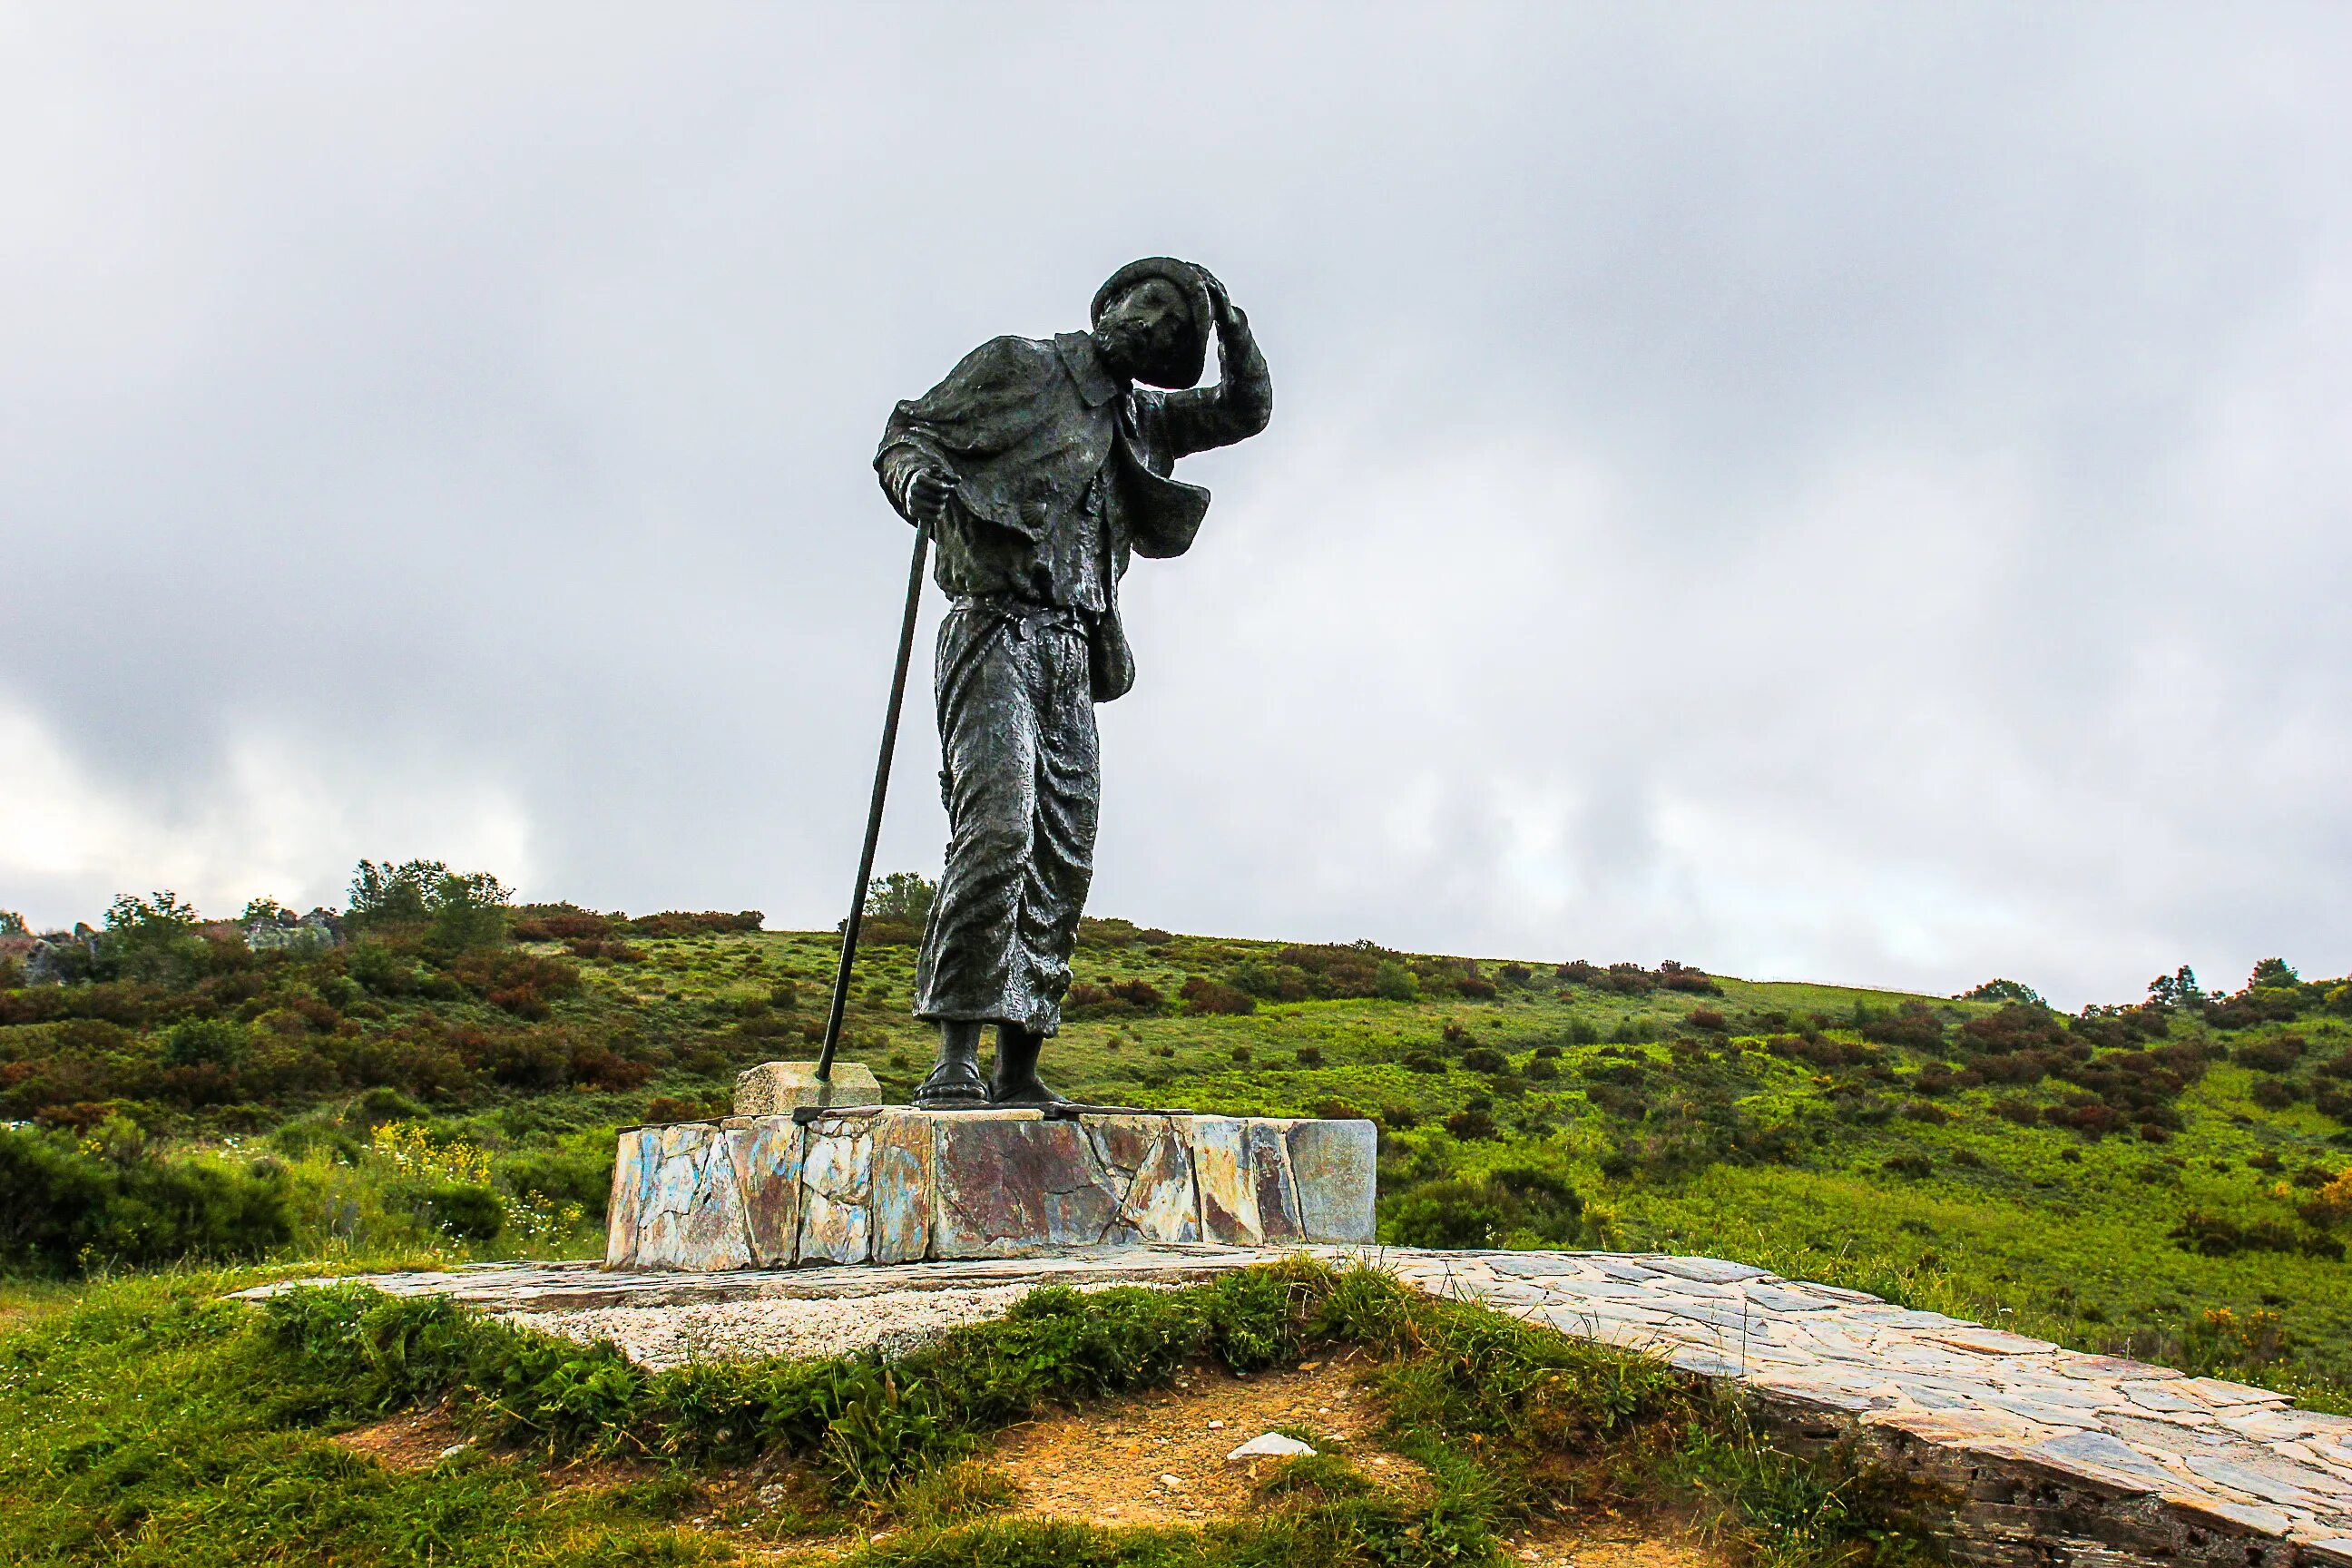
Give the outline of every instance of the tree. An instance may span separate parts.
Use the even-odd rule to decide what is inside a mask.
[[[2298,973],[2282,959],[2273,957],[2259,961],[2253,968],[2248,984],[2248,990],[2269,988],[2293,988],[2301,984]]]
[[[444,950],[496,945],[508,935],[505,911],[512,898],[512,890],[488,872],[455,873],[438,860],[415,860],[400,865],[360,860],[350,887],[349,918],[355,928],[426,925],[426,942]]]
[[[20,913],[13,910],[0,910],[0,938],[23,936],[30,934],[26,921]]]
[[[354,925],[419,924],[430,917],[433,891],[449,873],[446,863],[416,859],[402,865],[360,860],[350,886],[348,913]]]
[[[106,929],[98,944],[100,968],[131,979],[169,984],[190,983],[205,971],[210,954],[206,943],[195,929],[200,918],[196,909],[170,890],[160,890],[145,900],[128,894],[116,897],[105,916]]]
[[[2204,994],[2191,968],[2184,963],[2170,976],[2159,976],[2150,983],[2148,989],[2149,1005],[2162,1009],[2190,1008],[2202,1005]]]
[[[2004,978],[1997,978],[1981,984],[1964,994],[1960,999],[1972,1001],[2022,1004],[2045,1008],[2047,1004],[2043,997],[2032,988],[2021,983]]]
[[[919,928],[925,923],[938,894],[938,884],[912,871],[899,871],[875,879],[868,884],[864,910],[866,919],[901,921]]]

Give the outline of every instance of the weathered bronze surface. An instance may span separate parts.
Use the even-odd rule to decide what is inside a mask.
[[[940,1056],[915,1101],[930,1110],[1055,1102],[1035,1069],[1043,1041],[1057,1031],[1079,916],[1090,884],[1100,790],[1095,704],[1126,694],[1137,669],[1118,611],[1117,589],[1132,556],[1169,558],[1189,550],[1209,503],[1207,491],[1170,477],[1177,458],[1258,434],[1271,415],[1271,380],[1246,319],[1214,276],[1192,263],[1154,257],[1122,267],[1095,295],[1089,330],[1040,341],[1002,336],[974,350],[927,395],[896,406],[875,461],[882,487],[902,517],[928,524],[939,545],[935,578],[952,604],[938,635],[935,687],[950,835],[945,870],[919,956],[915,1014],[940,1026]],[[998,1037],[993,1076],[983,1084],[976,1061],[980,1031],[992,1023]],[[1212,333],[1218,343],[1219,384],[1196,389]]]

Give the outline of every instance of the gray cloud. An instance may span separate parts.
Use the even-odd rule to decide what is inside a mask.
[[[761,906],[777,921],[829,922],[845,894],[908,541],[866,468],[883,415],[989,334],[1068,327],[1100,276],[1132,254],[1174,249],[1216,266],[1261,327],[1278,387],[1266,437],[1188,465],[1220,498],[1195,553],[1129,577],[1141,685],[1103,713],[1108,774],[1096,907],[1180,927],[1543,956],[1675,957],[1731,971],[1954,988],[2010,973],[2071,1002],[2122,997],[2183,960],[2231,980],[2273,951],[2324,972],[2352,968],[2351,830],[2339,798],[2352,742],[2352,438],[2351,29],[2334,10],[1384,7],[707,9],[703,11],[58,7],[0,17],[0,903],[66,921],[124,889],[176,883],[205,903],[329,898],[360,854],[490,859],[531,892],[618,906]],[[885,863],[935,867],[942,831],[923,702],[904,745]]]

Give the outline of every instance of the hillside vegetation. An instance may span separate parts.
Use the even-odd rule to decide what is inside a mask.
[[[1493,961],[1197,937],[1090,919],[1047,1079],[1076,1099],[1249,1113],[1370,1116],[1381,1125],[1382,1239],[1422,1246],[1571,1246],[1710,1252],[2055,1338],[2263,1382],[2339,1408],[2352,1397],[2352,989],[2268,962],[2237,992],[2208,994],[2182,970],[2139,1002],[2064,1016],[2006,981],[1961,1000],[1730,978],[1672,963]],[[0,1134],[0,1260],[26,1279],[197,1258],[367,1258],[593,1254],[617,1127],[722,1112],[741,1065],[814,1053],[838,940],[832,932],[767,932],[756,913],[612,915],[562,906],[508,907],[496,881],[422,865],[362,868],[350,909],[304,926],[268,904],[214,925],[167,895],[119,901],[104,931],[37,949],[23,935],[0,943],[0,1115],[21,1124]],[[903,1099],[929,1063],[930,1033],[908,1016],[919,879],[878,885],[849,1018],[849,1050]]]

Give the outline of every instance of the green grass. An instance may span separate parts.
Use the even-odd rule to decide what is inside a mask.
[[[887,1541],[853,1552],[856,1563],[1439,1564],[1494,1563],[1501,1531],[1589,1506],[1670,1507],[1716,1522],[1761,1563],[1903,1563],[1921,1554],[1910,1507],[1840,1458],[1798,1467],[1750,1434],[1742,1407],[1650,1360],[1538,1330],[1479,1307],[1423,1300],[1368,1269],[1339,1273],[1293,1264],[1244,1271],[1188,1290],[1035,1291],[1004,1321],[965,1328],[891,1364],[870,1353],[832,1362],[711,1363],[648,1375],[612,1354],[478,1319],[438,1299],[392,1300],[356,1285],[296,1291],[255,1309],[219,1299],[242,1275],[153,1275],[93,1284],[78,1305],[0,1339],[0,1559],[16,1563],[616,1563],[725,1562],[740,1551],[896,1525]],[[1260,1372],[1340,1344],[1370,1350],[1389,1443],[1428,1468],[1425,1495],[1380,1489],[1335,1455],[1277,1468],[1244,1517],[1195,1531],[1110,1531],[1002,1519],[1007,1490],[966,1462],[995,1431],[1046,1407],[1157,1386],[1194,1367]],[[385,1415],[430,1405],[446,1410],[480,1439],[422,1470],[393,1471],[331,1444],[332,1434]],[[714,1501],[743,1467],[784,1461],[805,1481],[773,1509]],[[567,1462],[615,1453],[649,1460],[625,1479],[567,1486]]]
[[[2165,1042],[2203,1053],[2203,1073],[2168,1103],[2174,1127],[2091,1134],[2013,1117],[2077,1096],[2056,1082],[1936,1089],[1922,1069],[1965,1061],[1958,1027],[1993,1006],[1868,990],[1718,978],[1720,995],[1627,994],[1555,982],[1548,962],[1488,999],[1263,1001],[1247,1016],[1196,1016],[1175,1000],[1185,983],[1279,963],[1281,944],[1181,936],[1148,944],[1108,922],[1090,926],[1074,963],[1081,983],[1149,982],[1168,1000],[1160,1008],[1073,1016],[1045,1059],[1048,1080],[1075,1098],[1245,1113],[1362,1113],[1381,1119],[1386,1214],[1417,1187],[1529,1168],[1566,1180],[1584,1199],[1583,1244],[1715,1253],[2045,1335],[2084,1349],[2127,1352],[2271,1384],[2335,1408],[2352,1401],[2352,1267],[2262,1239],[2352,1240],[2352,1221],[2305,1218],[2318,1178],[2352,1167],[2352,1130],[2316,1108],[2332,1089],[2317,1066],[2352,1048],[2352,1015],[2309,986],[2295,1016],[2227,1030],[2186,1009],[2167,1019]],[[74,1111],[84,1119],[118,1109],[169,1144],[236,1160],[271,1153],[289,1165],[296,1208],[284,1257],[594,1255],[613,1130],[628,1122],[723,1110],[737,1069],[756,1059],[813,1056],[837,942],[830,932],[763,932],[632,941],[642,961],[577,960],[578,986],[525,1022],[472,993],[354,994],[330,960],[206,981],[254,1029],[300,1028],[292,1003],[331,1023],[289,1037],[363,1075],[379,1051],[388,1071],[426,1073],[397,1092],[340,1088],[194,1108],[116,1099]],[[437,1137],[479,1146],[509,1195],[561,1189],[584,1209],[577,1226],[528,1241],[511,1232],[474,1245],[451,1238],[364,1149],[367,1127],[389,1115],[427,1121]],[[913,948],[888,944],[863,954],[849,1021],[850,1054],[872,1066],[891,1096],[908,1095],[930,1058],[930,1032],[908,1016]],[[127,1060],[209,993],[126,992],[109,1004],[144,1017],[129,1037],[79,1044],[55,1022],[0,1026],[0,1061]],[[551,1042],[606,1045],[647,1076],[624,1089],[590,1077],[544,1089],[497,1078],[506,1040],[543,1055]],[[1861,1042],[1860,1017],[1925,1000],[1945,1037],[1936,1047]],[[2231,1054],[2289,1034],[2306,1042],[2304,1059],[2284,1071],[2238,1065]],[[2247,1244],[2232,1253],[2174,1238],[2192,1213],[2238,1227]],[[1771,1046],[1801,1033],[1856,1056],[1826,1067]],[[461,1036],[488,1065],[456,1072],[436,1043]],[[1508,1071],[1471,1071],[1463,1058],[1475,1047],[1501,1053]],[[1460,961],[1412,960],[1431,975],[1455,973]],[[1725,1016],[1720,1032],[1690,1022],[1701,1008]],[[1497,1243],[1533,1246],[1544,1236],[1505,1233]]]

